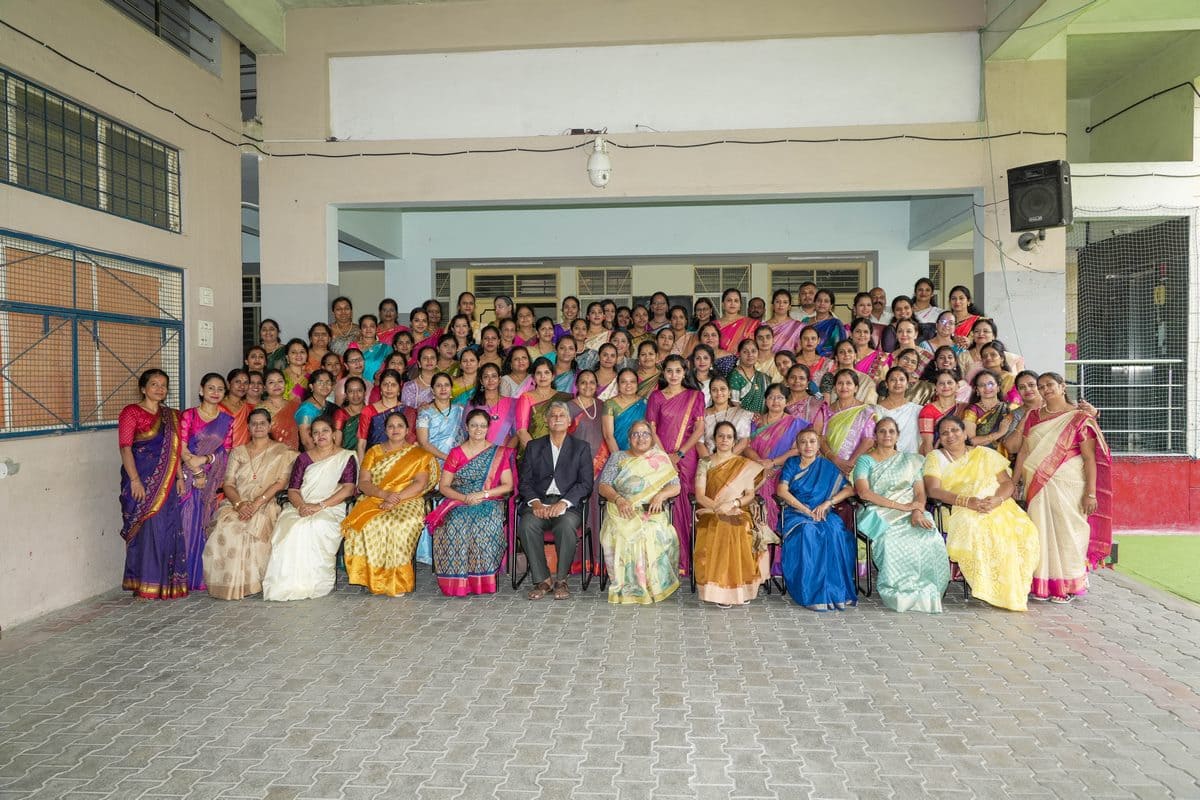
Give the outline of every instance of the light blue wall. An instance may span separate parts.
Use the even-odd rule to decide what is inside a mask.
[[[915,278],[928,273],[928,250],[908,250],[910,214],[908,201],[771,203],[626,207],[425,211],[395,212],[402,257],[388,262],[385,289],[403,308],[415,305],[432,294],[432,264],[439,259],[502,259],[589,258],[636,259],[640,257],[741,254],[877,252],[881,283],[890,295],[910,291]],[[691,286],[675,290],[691,293]],[[767,289],[755,285],[756,293]]]

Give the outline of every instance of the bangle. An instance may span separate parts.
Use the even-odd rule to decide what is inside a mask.
[[[1094,501],[1098,497],[1094,494],[1085,495],[1086,499],[1093,499]]]
[[[485,499],[485,500],[489,499],[488,491],[484,489],[483,495],[483,499]]]

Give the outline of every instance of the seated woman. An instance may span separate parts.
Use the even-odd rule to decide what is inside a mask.
[[[757,597],[759,586],[769,578],[768,546],[771,542],[762,534],[761,519],[755,519],[755,494],[763,478],[762,466],[753,460],[734,454],[738,438],[733,422],[722,421],[715,424],[713,435],[714,453],[699,462],[696,475],[695,500],[697,517],[694,562],[695,581],[699,598],[724,608],[748,603]]]
[[[288,486],[289,506],[283,510],[276,522],[271,540],[271,553],[262,582],[264,600],[283,601],[321,597],[332,591],[335,581],[335,559],[342,538],[340,526],[346,514],[344,501],[354,495],[357,467],[354,453],[340,447],[335,438],[332,422],[322,416],[309,426],[315,448],[300,455],[294,464]]]
[[[951,414],[939,422],[940,448],[926,455],[924,474],[926,492],[929,497],[953,507],[946,526],[948,557],[957,563],[975,596],[991,605],[1016,611],[1025,611],[1031,583],[1040,555],[1038,530],[1028,516],[1012,499],[1014,487],[1007,460],[993,449],[968,446],[964,423]]]
[[[510,448],[492,444],[488,437],[491,418],[487,411],[475,407],[466,416],[467,440],[451,450],[441,474],[437,490],[446,498],[425,520],[427,528],[432,532],[432,550],[439,589],[450,598],[497,592],[496,576],[501,567],[507,546],[504,527],[508,509],[507,499],[514,487],[513,452]]]
[[[795,603],[815,611],[842,610],[857,603],[857,593],[853,580],[856,558],[856,543],[833,507],[852,496],[853,491],[836,464],[820,455],[821,440],[815,430],[807,429],[799,434],[796,441],[798,455],[789,458],[782,470],[777,490],[782,509],[782,570],[789,594]]]
[[[394,596],[412,591],[415,583],[412,561],[424,524],[425,509],[423,497],[435,485],[438,475],[437,461],[425,449],[408,442],[408,420],[402,412],[394,410],[386,413],[384,419],[385,441],[370,448],[365,455],[358,482],[361,497],[341,524],[341,534],[345,539],[345,564],[350,583],[365,586],[372,593]]]
[[[886,416],[876,423],[875,447],[858,458],[853,474],[855,491],[864,504],[857,511],[858,529],[873,541],[872,556],[879,570],[878,589],[882,603],[895,611],[917,610],[929,613],[941,613],[941,599],[951,577],[945,544],[930,515],[925,509],[925,494],[922,471],[925,460],[917,453],[898,451],[900,430],[895,420]]]
[[[632,424],[629,434],[630,448],[610,456],[600,476],[597,490],[608,506],[600,536],[610,580],[608,591],[608,602],[619,604],[650,604],[668,598],[679,586],[679,539],[670,517],[664,510],[664,502],[680,494],[680,481],[670,458],[656,446],[650,424],[643,419]]]
[[[1065,381],[1058,373],[1047,372],[1038,377],[1038,389],[1045,405],[1027,415],[1022,426],[1022,446],[1017,458],[1017,472],[1025,486],[1029,515],[1039,531],[1040,559],[1033,578],[1031,593],[1035,598],[1063,604],[1088,591],[1088,571],[1098,568],[1110,554],[1112,543],[1112,501],[1111,456],[1106,442],[1093,415],[1072,405],[1065,394]]]
[[[275,499],[277,493],[286,487],[297,453],[269,438],[271,415],[264,409],[253,409],[248,416],[249,443],[234,448],[230,455],[223,482],[224,501],[218,508],[213,529],[209,534],[202,553],[203,572],[209,595],[222,600],[237,600],[260,592],[269,559],[272,532],[281,510]]]

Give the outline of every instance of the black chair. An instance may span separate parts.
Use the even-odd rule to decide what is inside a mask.
[[[857,513],[859,508],[866,504],[856,495],[847,499],[845,503],[849,508],[852,521],[851,529],[855,542],[855,563],[853,579],[858,593],[870,598],[873,594],[874,580],[873,541],[859,529],[857,522]],[[866,562],[864,574],[859,574],[857,567],[857,548],[858,542],[864,545]],[[865,577],[865,588],[862,582]]]
[[[590,518],[589,509],[591,494],[589,493],[580,504],[581,523],[576,533],[576,544],[575,553],[583,566],[581,570],[581,591],[587,591],[591,581],[590,571],[587,567],[588,558],[592,552],[593,532],[590,526]],[[529,574],[528,558],[525,568],[518,577],[517,570],[517,555],[523,552],[516,520],[517,513],[514,505],[514,511],[510,516],[510,529],[508,555],[508,563],[510,578],[513,590],[517,590]],[[552,544],[554,540],[553,533],[546,531],[543,542]]]
[[[689,559],[689,573],[690,589],[691,593],[696,593],[695,559],[698,513],[698,507],[693,493],[688,493],[687,498],[692,510],[692,522],[690,538]],[[781,576],[769,576],[770,566],[774,561],[774,550],[782,545],[773,545],[768,546],[768,580],[763,584],[768,595],[772,593],[772,583],[775,583],[781,594],[786,593],[786,580]],[[754,501],[758,506],[760,517],[765,519],[765,504],[763,498],[755,494]]]
[[[601,591],[606,590],[610,581],[607,571],[607,566],[602,545],[599,541],[600,533],[602,531],[607,512],[608,501],[602,497],[598,497],[598,517],[595,534],[598,556],[599,572],[598,576]],[[676,498],[671,498],[664,501],[664,512],[670,517]]]
[[[927,505],[944,540],[948,537],[945,523],[947,504],[937,500],[929,499]],[[958,582],[962,583],[964,603],[970,599],[971,593],[969,583],[955,562],[950,560],[951,582]],[[957,571],[958,577],[954,577]]]

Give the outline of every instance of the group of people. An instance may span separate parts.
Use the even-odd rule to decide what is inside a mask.
[[[475,296],[464,291],[448,321],[434,299],[411,311],[403,325],[393,300],[356,319],[349,298],[334,300],[331,319],[284,343],[277,323],[265,319],[242,367],[201,378],[197,404],[179,413],[166,405],[169,377],[150,369],[139,380],[142,401],[125,407],[119,421],[127,589],[145,598],[174,598],[202,589],[224,600],[260,593],[269,601],[318,597],[332,591],[340,564],[351,583],[388,596],[414,590],[414,561],[431,564],[442,592],[451,597],[494,592],[506,558],[517,552],[531,575],[530,599],[569,597],[568,577],[574,570],[607,576],[609,602],[645,604],[666,600],[690,574],[701,599],[726,607],[751,602],[774,576],[798,605],[823,612],[856,605],[856,573],[866,569],[854,531],[870,541],[881,600],[892,610],[938,612],[951,575],[961,574],[976,597],[1003,609],[1024,610],[1029,598],[1065,603],[1087,591],[1089,574],[1111,550],[1111,459],[1093,407],[1069,401],[1061,375],[1027,371],[962,285],[950,290],[948,310],[935,307],[933,283],[921,278],[910,295],[887,300],[881,288],[856,295],[849,324],[834,315],[834,295],[810,283],[747,303],[736,288],[723,292],[720,313],[706,297],[685,308],[660,291],[635,308],[564,298],[558,321],[505,297],[493,298],[487,325],[477,319]],[[589,553],[580,534],[585,518],[600,531]]]

